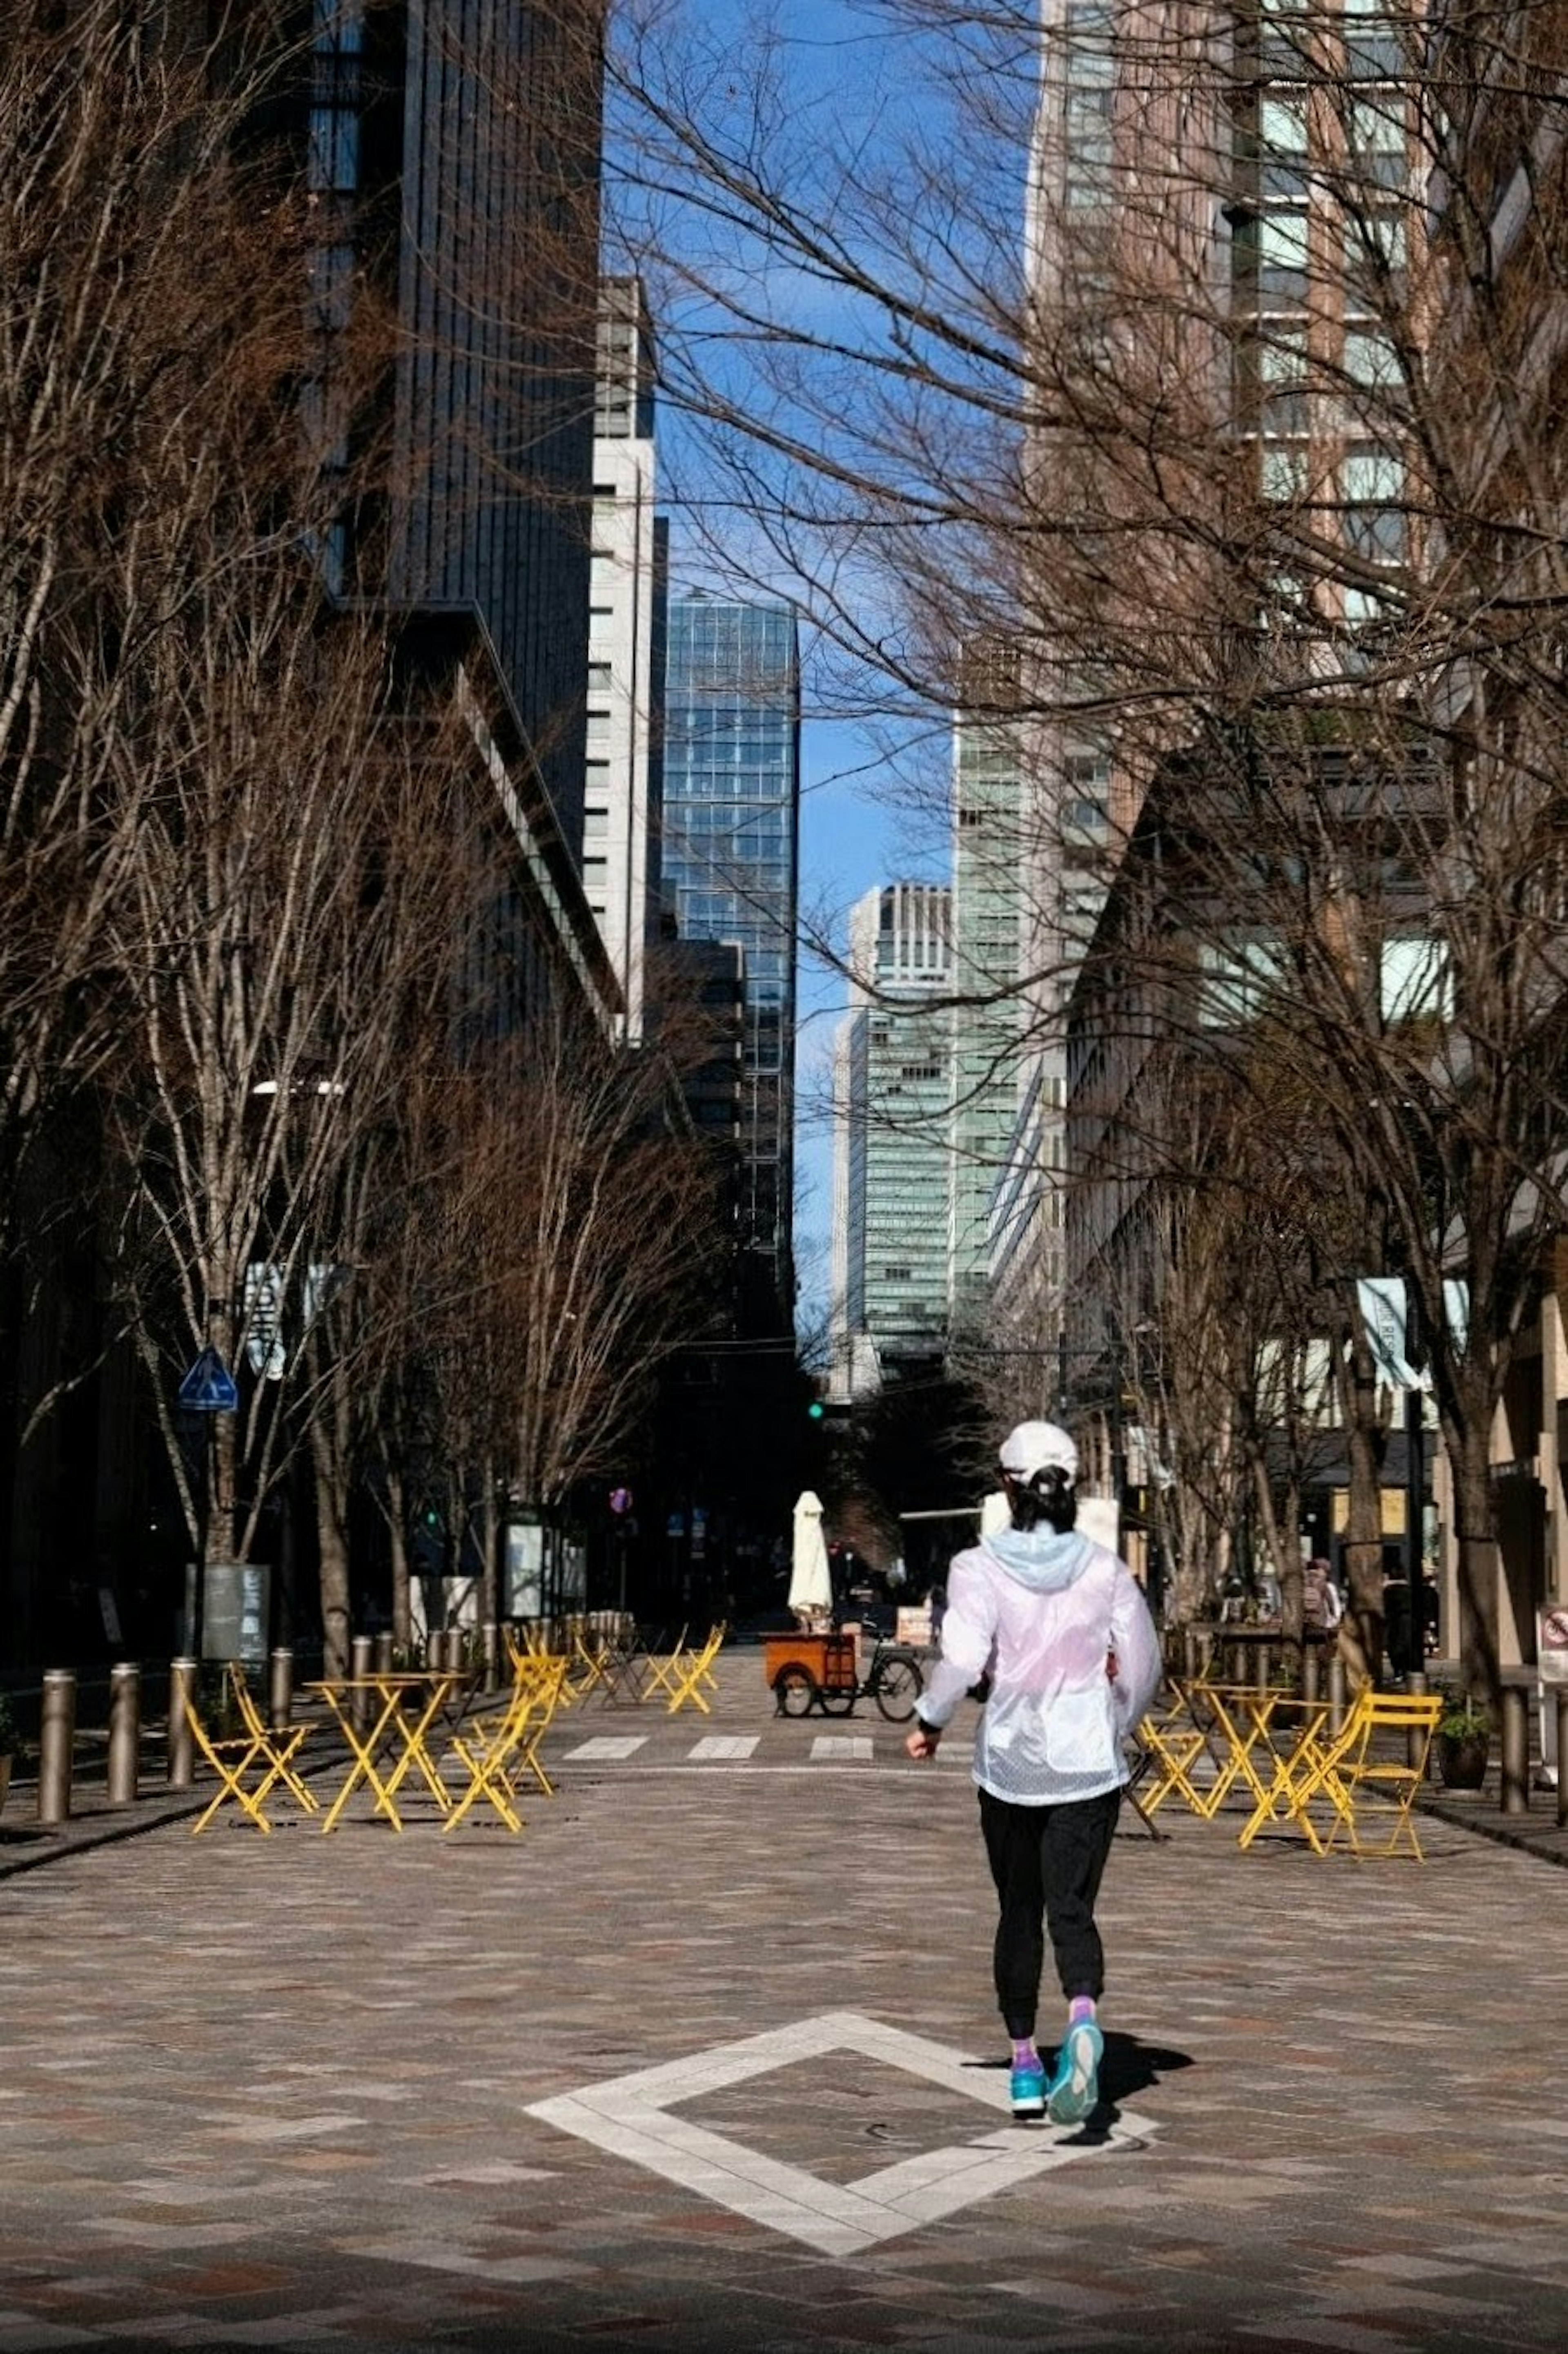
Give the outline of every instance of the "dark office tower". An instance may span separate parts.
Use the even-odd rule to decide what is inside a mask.
[[[796,623],[787,607],[694,596],[670,604],[665,700],[663,878],[674,890],[680,935],[735,944],[742,952],[745,1003],[740,1238],[749,1267],[747,1320],[789,1325],[794,1301],[791,1193],[800,720],[800,685]]]
[[[392,310],[397,339],[385,536],[363,525],[327,555],[352,586],[373,594],[384,562],[384,588],[396,605],[469,613],[482,628],[567,844],[580,861],[594,401],[603,0],[313,0],[307,157],[313,206],[324,231],[313,265],[324,345],[348,319],[367,279]],[[323,433],[344,429],[334,411],[329,365],[321,396]]]

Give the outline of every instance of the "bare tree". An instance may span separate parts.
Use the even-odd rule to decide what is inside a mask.
[[[581,1018],[560,1007],[532,1027],[493,1076],[455,1108],[463,1137],[461,1180],[447,1200],[448,1239],[457,1266],[494,1270],[494,1278],[450,1289],[459,1350],[445,1394],[450,1424],[482,1434],[482,1446],[517,1502],[547,1515],[558,1511],[574,1481],[612,1472],[659,1367],[673,1351],[704,1338],[703,1293],[716,1285],[723,1239],[713,1221],[716,1173],[681,1116],[675,1066],[665,1051],[616,1056]]]
[[[0,36],[0,1238],[11,1236],[18,1170],[48,1109],[83,1087],[117,1047],[120,1008],[108,907],[123,883],[154,779],[110,776],[116,751],[139,718],[140,656],[168,614],[145,596],[116,600],[112,591],[137,565],[153,513],[130,456],[152,413],[167,413],[170,386],[200,387],[232,323],[234,291],[203,260],[216,226],[207,202],[218,153],[238,115],[210,90],[202,60],[161,39],[158,14],[91,0],[68,12],[19,0]]]

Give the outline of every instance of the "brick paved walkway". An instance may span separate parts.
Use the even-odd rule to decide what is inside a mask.
[[[1168,1843],[1119,1835],[1106,1889],[1109,2114],[1080,2135],[1014,2127],[996,2107],[1006,2085],[988,1981],[991,1907],[962,1754],[919,1770],[864,1704],[851,1722],[775,1720],[754,1651],[726,1656],[715,1718],[591,1710],[551,1735],[562,1792],[533,1806],[521,1840],[472,1823],[449,1840],[421,1823],[399,1841],[364,1819],[326,1840],[298,1826],[263,1841],[240,1824],[194,1841],[180,1821],[0,1881],[0,2354],[81,2347],[419,2349],[690,2349],[821,2354],[824,2349],[1248,2350],[1558,2349],[1568,2337],[1568,2132],[1555,2051],[1568,2016],[1568,1875],[1446,1822],[1427,1825],[1428,1866],[1320,1861],[1283,1839],[1242,1857],[1230,1825],[1173,1820]]]

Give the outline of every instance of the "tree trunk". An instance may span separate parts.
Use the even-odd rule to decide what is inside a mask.
[[[1287,1647],[1292,1639],[1287,1619],[1288,1596],[1293,1587],[1295,1598],[1294,1660],[1298,1675],[1302,1617],[1300,1557],[1295,1533],[1299,1517],[1299,1494],[1294,1482],[1287,1483],[1285,1516],[1277,1511],[1274,1492],[1266,1460],[1260,1452],[1254,1458],[1254,1481],[1260,1529],[1281,1595],[1281,1631]]]
[[[1496,1529],[1495,1499],[1489,1456],[1489,1417],[1467,1417],[1457,1433],[1448,1433],[1454,1480],[1459,1618],[1459,1651],[1465,1689],[1476,1695],[1484,1695],[1494,1711],[1500,1706],[1499,1635],[1498,1616],[1500,1562]]]
[[[386,1472],[387,1509],[390,1561],[392,1620],[394,1645],[401,1656],[408,1658],[412,1647],[412,1621],[409,1564],[407,1536],[407,1499],[401,1472],[387,1465]]]
[[[346,1674],[350,1661],[352,1624],[348,1548],[345,1523],[345,1500],[323,1434],[313,1427],[312,1441],[320,1569],[321,1608],[323,1637],[323,1671],[328,1677]]]

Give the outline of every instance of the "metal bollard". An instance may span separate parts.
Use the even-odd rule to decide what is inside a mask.
[[[1189,1681],[1196,1680],[1200,1672],[1201,1663],[1201,1649],[1200,1638],[1195,1629],[1188,1626],[1181,1630],[1184,1677]]]
[[[192,1658],[179,1658],[170,1663],[167,1738],[167,1780],[172,1788],[185,1789],[193,1787],[195,1768],[195,1744],[185,1712],[185,1701],[195,1702],[198,1672],[197,1662]]]
[[[496,1691],[499,1679],[499,1630],[494,1623],[486,1623],[482,1631],[483,1670],[483,1689],[488,1693]]]
[[[395,1648],[394,1636],[389,1629],[376,1635],[374,1639],[374,1658],[375,1672],[381,1674],[391,1674],[395,1665]]]
[[[37,1815],[40,1823],[61,1824],[70,1818],[76,1711],[76,1677],[72,1670],[48,1670],[44,1674],[40,1719]]]
[[[1259,1693],[1267,1692],[1271,1682],[1273,1660],[1273,1647],[1267,1643],[1262,1643],[1257,1647],[1255,1675],[1255,1687]]]
[[[444,1671],[446,1655],[446,1635],[443,1628],[431,1628],[427,1631],[426,1645],[426,1666],[433,1673]]]
[[[1559,1829],[1568,1828],[1568,1687],[1560,1687],[1555,1691],[1556,1773],[1556,1822]]]
[[[1302,1656],[1302,1695],[1308,1702],[1315,1702],[1319,1699],[1321,1661],[1318,1646],[1309,1640],[1303,1644]]]
[[[1521,1686],[1505,1685],[1502,1694],[1500,1810],[1508,1816],[1529,1811],[1529,1731],[1528,1693]]]
[[[1347,1713],[1347,1674],[1344,1660],[1337,1656],[1329,1662],[1329,1679],[1330,1730],[1336,1734],[1342,1730]]]
[[[111,1669],[109,1730],[107,1766],[107,1797],[110,1806],[133,1805],[138,1796],[141,1728],[141,1672],[139,1665],[121,1662]]]
[[[351,1640],[350,1673],[355,1686],[351,1698],[351,1722],[356,1731],[366,1731],[370,1723],[372,1694],[364,1682],[373,1672],[373,1641],[369,1636],[354,1636]]]
[[[273,1649],[270,1656],[269,1701],[269,1723],[275,1730],[286,1727],[291,1723],[293,1693],[293,1654],[291,1649],[281,1648]]]

